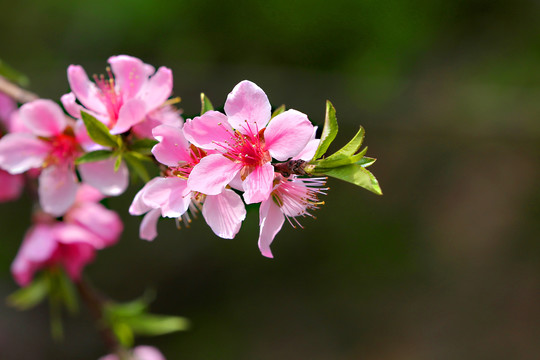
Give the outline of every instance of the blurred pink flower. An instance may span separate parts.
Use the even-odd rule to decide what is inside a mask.
[[[323,188],[327,178],[299,178],[294,175],[285,179],[281,174],[275,174],[274,186],[270,197],[261,203],[260,210],[260,230],[258,243],[261,253],[266,257],[273,258],[270,246],[274,238],[281,228],[286,218],[293,227],[295,227],[291,219],[302,228],[296,217],[300,216],[312,216],[308,211],[313,209],[317,209],[319,205],[324,203],[318,201],[318,195],[323,193],[328,188]]]
[[[2,123],[4,130],[10,130],[10,117],[12,113],[16,111],[17,107],[16,102],[4,93],[0,92],[0,123]]]
[[[127,360],[166,360],[160,351],[154,347],[148,346],[139,346],[135,347]],[[100,360],[120,360],[118,356],[114,354],[110,354],[97,359]]]
[[[85,111],[104,123],[110,128],[112,134],[121,134],[145,120],[147,116],[162,107],[172,92],[173,83],[172,72],[169,68],[161,67],[156,71],[152,66],[144,63],[138,58],[125,55],[111,56],[108,60],[111,67],[107,69],[109,78],[94,76],[95,83],[90,81],[84,69],[78,65],[70,65],[67,71],[68,79],[72,93],[62,96],[62,102],[67,111],[75,118],[80,118],[80,110]],[[76,104],[76,99],[83,105]]]
[[[190,221],[188,209],[193,213],[201,210],[207,223],[217,235],[223,238],[233,238],[237,234],[246,215],[246,211],[240,196],[230,189],[223,189],[219,194],[207,195],[192,191],[187,181],[194,167],[208,155],[205,151],[189,144],[184,135],[181,128],[164,125],[155,128],[153,132],[154,136],[159,142],[152,151],[157,160],[168,167],[164,177],[154,178],[137,193],[129,210],[130,214],[135,215],[146,214],[141,224],[140,231],[141,238],[152,241],[157,235],[156,226],[160,216],[174,218],[183,218],[186,222]]]
[[[3,170],[0,170],[0,202],[5,202],[15,200],[19,198],[21,194],[24,187],[24,177],[21,175],[13,175]]]
[[[271,119],[271,106],[265,92],[255,84],[247,80],[239,83],[228,96],[225,105],[225,114],[215,111],[209,111],[199,117],[186,121],[184,128],[186,138],[197,147],[207,150],[215,150],[219,153],[209,155],[201,160],[194,168],[190,175],[188,182],[191,189],[208,195],[217,195],[239,174],[243,183],[245,203],[256,203],[266,200],[272,191],[274,176],[274,168],[271,163],[272,158],[282,161],[295,157],[306,147],[313,134],[313,126],[305,114],[294,110],[288,110]]]
[[[73,280],[78,280],[84,266],[93,260],[96,250],[112,245],[117,242],[123,228],[123,224],[117,214],[98,203],[102,196],[98,191],[82,184],[77,193],[77,199],[74,205],[66,214],[62,223],[45,214],[40,214],[35,218],[35,223],[26,234],[18,253],[10,268],[17,283],[22,286],[28,285],[31,281],[35,272],[41,269],[54,266],[62,266]]]

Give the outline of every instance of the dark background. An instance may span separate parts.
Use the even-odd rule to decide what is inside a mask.
[[[175,77],[174,95],[182,97],[181,107],[188,116],[199,111],[199,92],[204,91],[217,106],[222,106],[229,91],[244,78],[261,85],[274,106],[285,104],[308,114],[313,123],[322,125],[326,98],[335,104],[341,129],[336,143],[345,144],[360,124],[367,129],[368,155],[379,159],[372,168],[385,194],[381,197],[334,179],[325,205],[315,213],[317,220],[303,219],[304,230],[285,225],[273,244],[274,260],[263,258],[257,249],[258,213],[253,208],[235,240],[216,238],[201,218],[189,229],[176,230],[173,220],[160,221],[160,237],[151,244],[138,239],[139,218],[129,217],[126,210],[140,183],[109,204],[123,215],[127,229],[118,246],[102,251],[86,272],[96,286],[113,298],[124,302],[139,296],[149,287],[157,291],[153,312],[186,316],[193,322],[191,331],[136,341],[159,347],[168,359],[420,359],[540,359],[540,146],[540,5],[533,1],[364,0],[202,1],[51,1],[0,1],[0,57],[29,76],[31,90],[55,100],[69,90],[65,71],[69,64],[82,64],[89,73],[103,73],[108,56],[128,53],[151,64],[171,67]],[[66,322],[67,336],[62,345],[51,341],[46,305],[20,313],[0,303],[0,359],[95,359],[106,352],[86,312]],[[29,200],[0,205],[0,295],[2,299],[17,288],[7,271],[31,218]]]

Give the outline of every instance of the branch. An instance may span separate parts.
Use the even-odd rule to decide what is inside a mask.
[[[39,99],[38,95],[29,91],[23,89],[17,85],[0,76],[0,91],[15,100],[20,103],[24,103]]]

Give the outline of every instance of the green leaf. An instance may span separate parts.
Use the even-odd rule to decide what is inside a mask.
[[[371,166],[376,160],[375,158],[367,157],[364,156],[363,158],[356,162],[356,164],[361,166],[365,168]]]
[[[130,326],[122,322],[117,322],[113,324],[112,325],[112,329],[118,340],[123,346],[128,347],[128,348],[133,346],[134,342],[134,335],[132,330]]]
[[[338,127],[335,108],[333,106],[330,101],[327,100],[326,105],[326,112],[325,121],[319,145],[315,153],[314,159],[318,159],[323,156],[326,152],[328,148],[336,136],[338,131]]]
[[[351,157],[354,154],[359,150],[363,142],[365,134],[363,127],[360,127],[359,131],[356,134],[346,145],[336,152],[330,156],[325,159],[329,161],[347,158]]]
[[[201,115],[202,115],[208,111],[214,110],[214,108],[211,102],[207,96],[203,93],[202,92],[200,96],[201,100]]]
[[[122,161],[122,154],[119,154],[116,159],[115,162],[114,166],[114,170],[116,173],[119,169],[121,165]]]
[[[92,140],[98,144],[109,147],[116,148],[120,147],[122,143],[121,137],[117,135],[112,135],[106,125],[101,122],[91,115],[87,113],[81,111],[81,116],[86,128],[89,135]]]
[[[159,142],[153,139],[140,139],[135,141],[131,144],[130,149],[135,152],[145,155],[150,155],[151,153],[152,148]]]
[[[105,310],[110,318],[114,317],[118,318],[127,317],[138,315],[144,312],[148,307],[155,297],[155,292],[151,290],[147,290],[141,298],[131,301],[124,303],[120,303],[110,302],[105,305]]]
[[[173,332],[187,330],[190,324],[186,318],[174,316],[169,316],[149,314],[141,314],[141,315],[124,319],[123,320],[131,329],[135,334],[140,335],[156,336],[171,333]]]
[[[124,157],[130,170],[136,173],[145,183],[149,181],[150,177],[146,168],[138,156],[142,156],[140,154],[132,152],[124,153]]]
[[[84,154],[75,160],[75,163],[78,165],[85,163],[99,161],[107,159],[113,156],[113,152],[109,150],[98,150],[90,152]]]
[[[349,165],[326,170],[324,174],[329,176],[343,180],[354,184],[362,187],[378,195],[382,195],[382,191],[377,180],[374,175],[363,167],[354,163]]]
[[[330,157],[323,159],[314,161],[309,164],[314,164],[314,172],[316,173],[320,171],[325,171],[323,169],[329,169],[343,166],[355,163],[361,160],[367,151],[367,146],[360,153],[350,156],[346,156],[343,154],[334,157],[333,155]]]
[[[29,82],[29,80],[27,76],[19,72],[1,60],[0,61],[0,76],[4,77],[8,80],[18,84],[19,85],[23,87],[24,87],[28,86]]]
[[[63,270],[57,274],[57,286],[58,296],[62,301],[70,313],[74,314],[78,312],[78,300],[76,291],[72,281]]]
[[[284,112],[286,109],[285,105],[281,105],[281,106],[275,109],[271,116],[271,118],[273,118],[278,115]]]
[[[7,297],[6,301],[8,305],[13,307],[19,310],[26,310],[31,308],[35,306],[41,302],[47,295],[49,291],[48,279],[42,274],[41,276],[35,278],[33,282],[27,286],[19,289]]]

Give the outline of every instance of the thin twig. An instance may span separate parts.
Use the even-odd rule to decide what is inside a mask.
[[[10,97],[16,101],[20,103],[24,103],[39,99],[39,96],[36,94],[26,90],[11,82],[4,78],[5,77],[0,76],[0,91]]]

